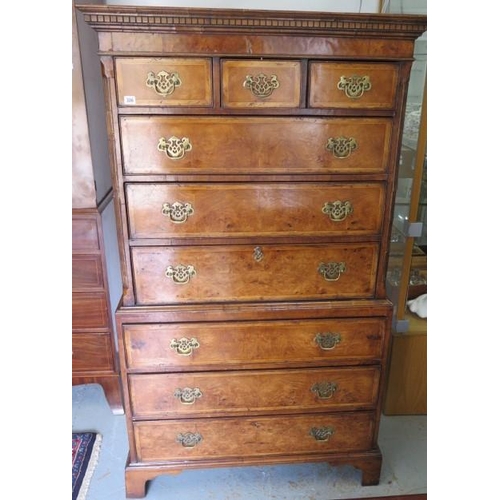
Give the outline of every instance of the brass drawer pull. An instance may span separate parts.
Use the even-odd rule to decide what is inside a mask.
[[[192,151],[192,146],[188,137],[179,138],[175,136],[171,136],[168,140],[163,137],[160,138],[157,148],[160,151],[165,153],[167,157],[173,160],[178,160],[183,158],[186,152]]]
[[[158,94],[164,97],[169,95],[173,93],[176,87],[180,86],[182,83],[178,73],[174,72],[161,71],[156,74],[152,71],[147,74],[146,86],[152,88]]]
[[[338,386],[335,382],[322,381],[315,384],[311,387],[311,391],[316,394],[319,399],[331,399],[336,391]]]
[[[317,441],[328,441],[330,437],[334,434],[334,430],[332,427],[324,426],[326,427],[318,428],[314,427],[310,429],[310,433],[309,434]]]
[[[338,281],[342,273],[346,272],[346,266],[344,262],[331,262],[327,263],[320,263],[319,268],[318,266],[318,271],[323,277],[326,281]]]
[[[334,138],[329,138],[326,145],[326,149],[332,153],[335,157],[341,159],[349,157],[351,153],[357,149],[358,145],[356,139],[352,137],[349,138],[342,136]]]
[[[194,404],[197,399],[202,397],[202,393],[199,388],[195,387],[196,388],[177,388],[174,393],[174,397],[179,399],[180,403],[189,405]]]
[[[196,271],[193,265],[188,265],[186,266],[182,265],[177,265],[176,267],[168,266],[165,272],[165,276],[172,279],[176,284],[187,284],[192,277],[196,275]]]
[[[172,339],[170,344],[170,348],[175,349],[176,353],[182,356],[191,356],[194,350],[200,347],[199,341],[194,337],[190,339],[184,337],[179,339]]]
[[[318,346],[323,350],[331,350],[335,348],[341,341],[341,335],[338,333],[328,332],[323,333],[318,333],[315,337],[315,341]]]
[[[346,96],[351,99],[357,99],[363,96],[364,92],[371,90],[371,84],[369,76],[365,75],[366,76],[351,75],[353,76],[347,77],[342,75],[337,85],[337,88],[344,91]]]
[[[165,216],[170,218],[171,222],[180,224],[186,222],[189,216],[194,215],[194,209],[190,203],[173,202],[172,204],[168,203],[164,203],[162,207],[162,214]]]
[[[194,447],[202,441],[202,435],[199,433],[185,432],[187,433],[181,433],[177,435],[176,442],[180,443],[183,447],[190,448]]]
[[[280,85],[276,75],[272,75],[268,76],[260,72],[257,76],[247,75],[243,84],[243,86],[251,91],[256,97],[261,98],[265,98],[270,96],[273,92]]]
[[[353,213],[353,209],[352,204],[348,201],[343,202],[339,200],[332,202],[325,202],[321,212],[329,216],[330,220],[336,222],[345,220],[347,216]]]

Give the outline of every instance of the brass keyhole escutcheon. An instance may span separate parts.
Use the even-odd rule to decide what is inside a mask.
[[[258,246],[254,248],[253,257],[256,262],[261,262],[264,257],[264,255],[261,247]]]

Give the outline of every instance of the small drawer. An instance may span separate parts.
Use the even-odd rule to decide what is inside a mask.
[[[366,450],[372,448],[375,425],[375,415],[369,411],[344,414],[293,415],[286,416],[241,418],[188,419],[184,420],[134,422],[134,432],[139,460],[146,462],[178,461],[228,458],[284,456],[307,454],[338,452],[346,453]]]
[[[113,370],[113,355],[110,337],[109,333],[103,334],[79,333],[72,336],[72,368],[73,372],[95,371],[103,370],[101,371]]]
[[[242,301],[370,298],[374,296],[378,253],[378,245],[374,243],[357,244],[348,243],[342,244],[294,245],[261,245],[150,247],[138,247],[131,249],[137,305],[155,305],[179,303]]]
[[[123,168],[125,174],[307,174],[380,174],[387,170],[392,130],[392,120],[388,118],[299,118],[277,117],[220,117],[122,116],[120,121],[123,150]]]
[[[104,292],[84,293],[73,292],[72,297],[72,325],[73,329],[87,329],[108,328],[109,324],[109,314],[106,296]]]
[[[383,63],[355,63],[311,62],[309,80],[309,106],[315,108],[358,108],[391,109],[395,106],[395,100],[398,78],[398,65]]]
[[[100,250],[99,240],[98,223],[96,217],[91,216],[89,217],[79,217],[77,218],[73,217],[72,222],[72,251],[76,253],[92,252],[96,252]]]
[[[116,58],[116,74],[118,105],[126,106],[211,106],[213,102],[211,59],[198,58]]]
[[[129,382],[133,417],[144,419],[197,417],[208,416],[231,416],[255,414],[271,414],[284,411],[298,413],[328,409],[335,410],[374,409],[379,386],[380,367],[362,367],[356,368],[285,370],[232,371],[215,373],[153,374],[130,375]]]
[[[298,107],[300,102],[300,79],[301,71],[299,61],[258,61],[224,60],[222,64],[222,106],[229,108],[255,108]]]
[[[354,362],[376,362],[382,358],[385,330],[385,320],[381,318],[360,318],[315,319],[290,321],[284,320],[243,322],[124,324],[123,331],[126,364],[130,371],[194,371],[244,368],[312,366],[347,364]]]
[[[72,288],[74,289],[103,288],[104,282],[102,263],[100,255],[73,255],[72,264]]]
[[[382,223],[385,192],[384,186],[379,183],[337,184],[274,184],[264,183],[242,184],[145,184],[133,183],[126,185],[131,238],[228,237],[331,235],[374,235],[379,233]]]

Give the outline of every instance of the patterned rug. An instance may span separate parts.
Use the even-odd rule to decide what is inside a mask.
[[[72,500],[84,500],[86,496],[99,456],[102,437],[100,434],[93,432],[72,433]]]

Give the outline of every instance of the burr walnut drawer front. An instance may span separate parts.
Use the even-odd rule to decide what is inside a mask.
[[[336,184],[287,184],[268,184],[264,183],[244,184],[134,184],[126,185],[131,238],[212,237],[243,236],[312,235],[374,235],[379,233],[383,216],[385,189],[382,183]]]
[[[387,168],[392,122],[389,118],[295,118],[273,117],[195,117],[122,116],[120,121],[122,138],[123,166],[124,174],[247,174],[346,173],[384,173]]]
[[[294,415],[266,417],[195,419],[164,421],[134,422],[134,429],[138,458],[144,462],[152,462],[168,460],[184,460],[232,458],[287,455],[326,453],[341,451],[345,453],[371,449],[374,432],[374,414],[369,411],[341,414]]]
[[[260,61],[226,60],[222,62],[222,107],[233,108],[286,107],[298,107],[300,102],[300,92],[301,70],[299,61]]]
[[[378,249],[378,245],[374,243],[354,244],[340,244],[294,245],[258,245],[151,247],[137,247],[132,249],[133,273],[137,303],[141,305],[155,305],[175,303],[309,299],[325,299],[367,298],[374,296]]]
[[[223,370],[241,368],[304,366],[314,366],[350,363],[354,361],[361,362],[375,362],[381,359],[385,332],[385,318],[340,318],[238,322],[184,323],[127,324],[123,327],[123,338],[126,366],[131,372],[164,371],[178,371]]]
[[[310,62],[309,106],[316,108],[366,108],[389,109],[394,108],[399,69],[397,65],[385,63],[353,63],[331,62]]]
[[[273,413],[283,411],[291,412],[316,411],[327,409],[334,410],[372,409],[375,405],[379,384],[379,367],[306,369],[286,370],[233,371],[212,373],[152,374],[130,375],[129,386],[133,417],[146,419],[167,418],[182,418],[192,416],[220,416]]]
[[[211,106],[213,101],[211,58],[115,58],[118,105],[126,106]]]
[[[72,371],[101,371],[111,370],[114,368],[111,341],[109,333],[102,334],[94,333],[77,333],[72,335]]]

